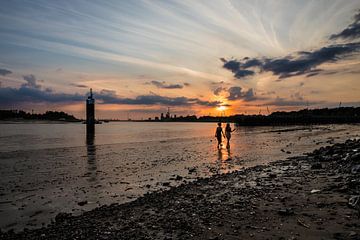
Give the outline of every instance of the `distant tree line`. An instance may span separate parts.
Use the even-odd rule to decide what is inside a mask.
[[[354,123],[360,123],[360,107],[342,107],[338,108],[304,109],[297,111],[284,112],[284,111],[275,112],[269,115],[245,115],[241,114],[224,117],[205,116],[197,117],[194,115],[183,117],[182,116],[164,120],[163,121],[180,122],[231,122],[245,126],[264,126],[287,125],[296,125],[319,124],[331,124]]]
[[[52,111],[48,111],[42,114],[38,114],[30,113],[20,110],[0,110],[0,120],[22,119],[27,120],[40,120],[61,121],[80,121],[72,115],[70,115],[64,112]]]

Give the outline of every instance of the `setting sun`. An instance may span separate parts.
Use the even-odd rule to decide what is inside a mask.
[[[219,111],[223,111],[227,110],[227,107],[222,105],[223,106],[218,106],[217,109]]]

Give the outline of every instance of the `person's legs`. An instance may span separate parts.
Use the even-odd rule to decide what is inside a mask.
[[[221,145],[222,140],[221,137],[219,137],[217,138],[218,142],[218,148],[220,148],[222,144]]]

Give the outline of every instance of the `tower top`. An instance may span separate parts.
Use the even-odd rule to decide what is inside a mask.
[[[93,96],[92,92],[92,88],[90,88],[90,98],[94,97]]]

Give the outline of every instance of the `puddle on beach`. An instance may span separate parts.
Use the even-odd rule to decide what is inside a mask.
[[[212,123],[109,123],[97,126],[95,134],[85,134],[84,125],[78,124],[0,124],[0,228],[4,230],[40,227],[47,224],[60,212],[77,214],[105,204],[122,203],[133,200],[147,192],[162,190],[186,182],[192,181],[199,177],[208,177],[214,174],[230,172],[242,168],[263,164],[308,152],[320,147],[343,141],[349,138],[360,137],[360,125],[324,125],[309,127],[292,126],[282,127],[240,127],[233,134],[230,149],[217,149],[214,134],[216,124]]]

